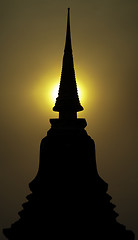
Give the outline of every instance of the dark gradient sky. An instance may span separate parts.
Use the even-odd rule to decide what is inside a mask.
[[[50,126],[49,119],[58,115],[52,111],[53,104],[50,98],[50,86],[60,81],[60,77],[65,39],[67,7],[71,7],[71,27],[73,51],[77,82],[82,84],[85,90],[82,102],[85,109],[79,116],[86,118],[88,125],[86,129],[89,135],[95,140],[97,163],[99,174],[109,185],[109,193],[113,198],[112,202],[117,205],[116,211],[120,214],[117,220],[134,231],[138,238],[138,212],[137,208],[138,198],[138,149],[137,145],[138,141],[138,52],[138,0],[76,0],[70,1],[60,0],[0,0],[0,7],[0,72],[0,102],[1,106],[0,129],[0,154],[1,158],[0,165],[0,227],[9,227],[18,217],[17,213],[21,208],[21,204],[26,201],[25,196],[30,193],[28,183],[36,176],[39,160],[39,147],[41,139],[46,135]],[[0,239],[5,240],[4,236],[0,235]]]

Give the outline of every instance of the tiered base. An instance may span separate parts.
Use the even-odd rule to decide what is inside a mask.
[[[95,157],[95,148],[94,141],[87,135],[86,131],[72,128],[68,129],[64,126],[64,130],[60,129],[60,124],[56,127],[52,127],[47,136],[42,140],[40,150],[40,165],[38,173],[35,179],[30,184],[30,188],[33,193],[27,196],[28,201],[23,206],[23,210],[19,213],[20,219],[8,229],[4,229],[4,234],[9,240],[52,239],[60,239],[64,240],[69,239],[90,239],[99,240],[103,239],[110,240],[134,240],[134,234],[130,231],[126,230],[125,226],[117,222],[115,218],[119,215],[114,210],[115,206],[110,202],[111,198],[107,193],[108,186],[99,176],[97,172]]]

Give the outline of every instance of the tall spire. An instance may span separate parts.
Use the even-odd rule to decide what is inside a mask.
[[[72,52],[71,38],[70,25],[70,8],[68,8],[67,24],[66,38],[65,47],[65,51],[71,51]]]
[[[59,118],[68,119],[78,118],[77,117],[77,112],[83,110],[83,108],[80,103],[77,90],[77,86],[75,77],[75,73],[73,60],[72,49],[71,39],[70,24],[70,9],[68,8],[67,24],[66,39],[64,52],[62,70],[60,84],[58,96],[56,100],[55,107],[54,105],[53,110],[59,112]]]

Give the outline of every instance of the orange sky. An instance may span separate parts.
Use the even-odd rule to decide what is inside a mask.
[[[35,176],[38,168],[39,158],[39,147],[41,139],[46,135],[50,126],[49,119],[59,115],[52,111],[51,89],[60,79],[65,39],[67,7],[71,7],[71,30],[74,61],[77,83],[85,91],[81,102],[85,110],[77,116],[86,118],[88,124],[86,128],[88,134],[95,140],[97,163],[99,174],[109,185],[109,193],[113,198],[112,202],[117,205],[116,211],[120,214],[118,220],[132,230],[138,235],[138,213],[137,209],[138,195],[137,189],[138,175],[137,147],[138,129],[137,125],[138,111],[137,91],[138,87],[137,74],[137,48],[138,36],[137,28],[138,18],[137,14],[138,4],[136,0],[92,0],[55,1],[49,0],[9,0],[1,2],[1,12],[0,16],[1,32],[0,36],[1,57],[0,71],[1,75],[1,116],[0,120],[1,134],[0,154],[1,158],[0,176],[1,180],[0,190],[1,194],[0,227],[7,227],[18,218],[17,214],[29,191],[28,184]],[[4,236],[0,236],[0,240],[5,240]]]

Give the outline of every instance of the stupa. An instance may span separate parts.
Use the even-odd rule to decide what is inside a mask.
[[[20,218],[8,229],[3,230],[5,235],[9,240],[52,239],[83,239],[85,240],[90,239],[99,240],[103,239],[110,240],[134,240],[134,235],[132,231],[126,230],[125,226],[116,221],[118,214],[114,211],[115,205],[111,203],[111,196],[107,195],[108,185],[99,175],[96,167],[95,146],[94,140],[88,135],[85,129],[87,124],[85,119],[77,118],[77,112],[83,110],[78,95],[74,67],[71,41],[70,24],[70,11],[68,8],[67,27],[66,38],[59,92],[53,110],[59,112],[59,119],[50,119],[51,127],[46,136],[41,142],[40,149],[40,163],[38,172],[35,178],[29,185],[31,192],[27,197],[27,202],[23,204],[23,208],[19,213]]]

